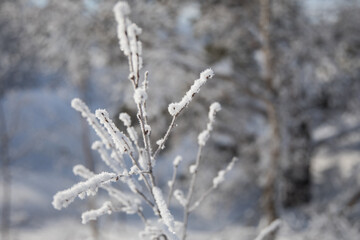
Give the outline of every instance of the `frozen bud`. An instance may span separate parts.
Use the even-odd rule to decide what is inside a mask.
[[[207,69],[202,72],[201,71],[200,78],[203,79],[208,79],[213,77],[214,75],[214,73],[212,69],[210,68],[208,69]]]
[[[117,22],[121,22],[124,18],[125,16],[129,15],[131,11],[129,6],[127,2],[118,2],[114,7],[113,9],[115,16]]]
[[[137,88],[134,93],[134,100],[136,104],[142,104],[146,101],[147,97],[147,95],[146,91],[142,88]]]
[[[126,113],[124,112],[119,114],[119,118],[123,123],[126,127],[130,127],[131,125],[131,117]]]
[[[217,102],[215,102],[211,104],[209,112],[209,119],[210,121],[214,121],[215,120],[215,116],[217,112],[221,110],[221,105]]]
[[[176,168],[180,163],[182,161],[182,157],[180,156],[178,156],[174,159],[173,164]]]
[[[197,168],[196,164],[194,164],[190,166],[189,169],[190,173],[193,174],[196,172]]]

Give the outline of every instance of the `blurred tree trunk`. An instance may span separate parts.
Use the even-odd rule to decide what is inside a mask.
[[[273,98],[267,102],[267,114],[272,133],[271,139],[272,143],[270,157],[270,165],[268,171],[268,178],[264,190],[264,209],[268,216],[270,222],[277,218],[276,209],[276,189],[277,181],[275,176],[282,174],[280,193],[282,206],[287,207],[294,207],[310,201],[311,195],[311,182],[310,161],[312,154],[310,127],[307,121],[301,117],[303,110],[299,103],[306,100],[299,94],[286,100],[291,102],[293,107],[286,112],[289,116],[290,121],[281,121],[280,116],[280,108],[279,104],[281,101],[280,90],[281,86],[275,86],[274,80],[276,60],[273,54],[271,43],[271,0],[260,0],[260,31],[264,61],[262,77],[266,84],[267,89]],[[281,164],[281,151],[287,152],[287,159],[284,159],[284,168]],[[296,85],[285,86],[287,92],[296,92]],[[280,129],[286,130],[287,141],[284,145]]]
[[[285,159],[286,162],[283,171],[283,179],[281,191],[282,201],[282,205],[285,207],[294,207],[309,202],[311,198],[311,174],[310,163],[312,152],[310,129],[306,121],[299,121],[294,119],[294,121],[291,121],[292,126],[288,128],[287,134],[289,138],[288,159]],[[295,112],[293,116],[297,116]]]
[[[263,191],[262,207],[267,217],[267,224],[269,224],[273,221],[278,218],[278,215],[276,207],[276,182],[278,173],[280,152],[280,140],[279,121],[276,104],[274,99],[266,100],[266,112],[271,130],[271,134],[270,138],[271,142],[270,148],[269,165],[266,174],[266,180]],[[263,63],[261,76],[266,85],[267,91],[271,93],[274,97],[275,90],[274,92],[273,77],[272,54],[270,44],[270,19],[271,9],[269,0],[260,0],[260,23],[261,47],[264,59]],[[275,238],[275,233],[268,239]]]
[[[10,166],[9,145],[9,136],[8,136],[6,123],[5,114],[3,107],[2,102],[0,102],[0,127],[1,133],[0,131],[1,142],[0,151],[1,165],[2,187],[2,191],[1,195],[2,197],[1,201],[2,203],[1,210],[2,208],[1,217],[1,239],[6,240],[10,239],[10,234],[11,200],[11,170]]]

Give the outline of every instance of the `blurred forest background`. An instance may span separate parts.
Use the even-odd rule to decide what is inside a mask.
[[[164,186],[171,175],[172,160],[178,153],[183,156],[182,172],[186,172],[195,155],[197,134],[204,128],[209,103],[217,100],[224,106],[205,153],[206,163],[200,177],[203,186],[210,186],[212,177],[234,154],[240,159],[229,179],[201,208],[190,222],[190,239],[253,239],[259,227],[277,218],[284,220],[277,239],[360,239],[360,0],[201,0],[197,1],[177,0],[129,0],[132,10],[131,17],[142,29],[144,69],[149,71],[149,116],[152,127],[152,138],[158,139],[163,135],[170,120],[167,110],[168,103],[180,99],[202,70],[211,66],[217,75],[205,87],[182,116],[158,165],[158,178]],[[135,120],[136,109],[133,103],[128,78],[127,59],[120,53],[112,8],[117,0],[0,0],[0,7],[0,209],[1,239],[137,239],[137,220],[123,215],[104,217],[91,225],[80,225],[80,214],[91,205],[97,205],[94,198],[86,205],[77,201],[65,211],[58,212],[51,207],[53,193],[72,185],[77,179],[72,174],[72,165],[83,164],[98,172],[103,169],[97,154],[91,150],[94,134],[83,119],[70,106],[71,98],[80,97],[93,109],[106,107],[115,119],[119,112],[128,111]],[[184,173],[181,183],[189,181]]]

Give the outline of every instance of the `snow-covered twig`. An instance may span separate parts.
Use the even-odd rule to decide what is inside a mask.
[[[233,166],[238,159],[235,156],[225,169],[219,171],[217,176],[213,179],[213,183],[211,187],[192,205],[189,209],[190,212],[194,211],[197,207],[201,205],[201,204],[218,186],[221,183],[225,180],[225,176],[228,172],[232,170]]]
[[[190,206],[193,195],[194,188],[196,183],[198,170],[200,165],[202,150],[206,143],[212,130],[213,124],[215,120],[215,116],[218,111],[220,111],[221,107],[219,103],[215,102],[215,103],[211,104],[209,111],[209,123],[208,121],[207,127],[203,132],[199,134],[198,140],[198,144],[199,146],[196,160],[195,164],[190,167],[190,171],[192,175],[192,176],[186,200],[184,207],[183,231],[183,234],[182,239],[185,240],[186,238],[186,234],[188,222],[188,217],[191,211],[190,210]]]
[[[206,69],[200,74],[200,78],[194,81],[193,85],[189,89],[184,96],[181,101],[169,104],[168,109],[169,112],[172,117],[171,123],[170,124],[164,136],[161,140],[162,140],[157,149],[153,155],[154,159],[160,151],[164,146],[169,136],[171,131],[175,124],[176,119],[179,115],[189,104],[195,95],[195,94],[199,92],[202,85],[206,83],[208,79],[212,78],[214,75],[214,73],[212,69]]]
[[[58,192],[53,198],[53,202],[52,203],[53,207],[59,210],[68,206],[78,196],[83,199],[86,195],[95,195],[99,186],[109,182],[117,181],[123,175],[117,175],[114,173],[103,172],[99,174],[94,176],[83,182],[79,182],[70,188],[66,190]]]
[[[134,151],[131,142],[125,134],[119,130],[110,118],[108,112],[104,109],[97,109],[95,113],[96,116],[99,120],[101,124],[103,124],[106,129],[111,137],[116,147],[122,154],[126,153],[130,154]]]
[[[170,231],[174,233],[174,228],[175,226],[174,219],[168,208],[168,207],[163,197],[163,195],[161,189],[157,187],[154,187],[153,189],[153,193],[161,215],[161,217],[166,225],[168,227]]]
[[[82,219],[82,223],[85,224],[91,220],[95,220],[100,216],[104,215],[105,214],[109,214],[109,215],[114,211],[114,207],[110,201],[106,201],[99,209],[91,210],[84,212],[81,217]]]
[[[265,239],[265,237],[274,232],[281,226],[281,221],[282,220],[279,219],[275,220],[269,225],[265,228],[261,230],[261,231],[257,237],[256,236],[255,240],[261,240]]]
[[[110,137],[99,123],[94,114],[90,111],[88,106],[82,101],[78,98],[74,98],[71,103],[71,105],[73,108],[81,113],[82,117],[86,118],[90,126],[94,129],[96,133],[100,138],[108,150],[110,147],[112,142]]]
[[[200,74],[200,78],[194,81],[193,85],[189,89],[181,100],[181,101],[169,104],[168,109],[169,112],[171,116],[175,116],[179,115],[181,111],[187,107],[195,95],[195,94],[199,92],[202,85],[206,83],[208,79],[212,78],[214,75],[214,73],[212,69],[206,69]]]

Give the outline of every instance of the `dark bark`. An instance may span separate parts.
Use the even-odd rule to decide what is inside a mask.
[[[285,168],[283,172],[283,181],[281,194],[282,196],[282,203],[284,207],[295,207],[307,203],[311,200],[311,184],[312,186],[310,163],[312,152],[310,130],[306,122],[301,122],[294,126],[288,128],[289,140],[289,146],[287,163]],[[292,123],[296,122],[295,119]]]

